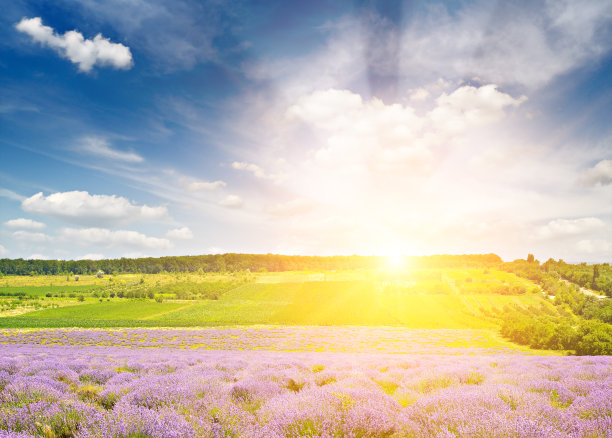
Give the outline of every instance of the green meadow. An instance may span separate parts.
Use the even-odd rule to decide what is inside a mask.
[[[346,325],[393,326],[413,328],[492,329],[499,327],[499,316],[508,308],[539,309],[549,313],[557,311],[534,283],[507,272],[483,269],[416,269],[401,271],[377,270],[368,271],[207,274],[183,274],[115,275],[101,279],[87,278],[78,284],[65,278],[5,277],[5,286],[0,288],[0,294],[22,292],[22,297],[12,297],[13,314],[0,318],[0,327],[181,327],[267,324],[278,325]]]

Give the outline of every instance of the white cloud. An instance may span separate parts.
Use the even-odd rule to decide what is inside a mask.
[[[428,115],[437,130],[440,130],[447,134],[457,134],[465,132],[469,128],[482,126],[499,121],[505,116],[505,109],[510,106],[517,107],[527,99],[525,96],[516,99],[507,94],[498,91],[496,85],[490,84],[479,87],[467,86],[460,87],[449,95],[445,93],[436,99],[436,107]]]
[[[612,249],[612,245],[608,242],[604,240],[598,239],[585,239],[579,241],[576,246],[577,250],[583,253],[591,254],[596,253],[603,253],[608,251]]]
[[[606,225],[601,219],[593,217],[584,217],[586,218],[572,219],[556,219],[549,222],[537,230],[537,237],[546,239],[551,238],[579,235],[597,230],[602,228]]]
[[[22,209],[27,212],[55,217],[71,222],[81,224],[88,224],[111,225],[139,221],[159,220],[167,217],[167,208],[163,206],[154,207],[135,205],[125,198],[114,195],[91,195],[85,191],[72,191],[68,192],[59,192],[46,196],[40,192],[22,201]]]
[[[239,162],[235,161],[231,165],[233,169],[238,170],[242,170],[251,172],[255,177],[263,179],[270,178],[261,167],[255,164],[244,162]]]
[[[315,129],[315,135],[323,136],[326,146],[317,151],[315,157],[321,163],[348,173],[383,173],[396,172],[427,173],[431,171],[434,159],[432,148],[449,145],[460,135],[470,130],[497,122],[503,118],[507,107],[520,105],[526,98],[514,98],[497,90],[496,86],[492,84],[479,87],[463,86],[448,94],[444,93],[436,99],[434,109],[423,115],[418,115],[414,108],[397,104],[388,105],[376,97],[365,102],[360,95],[347,90],[330,89],[325,91],[317,91],[299,98],[296,104],[289,107],[286,114],[289,120],[300,120]]]
[[[0,256],[4,256],[4,255],[8,254],[9,251],[2,245],[0,243]]]
[[[185,189],[191,192],[206,191],[213,191],[220,188],[224,187],[227,185],[224,181],[219,180],[211,182],[205,181],[193,181],[185,183]]]
[[[187,227],[186,226],[179,228],[170,230],[166,233],[166,237],[170,239],[176,239],[189,240],[194,238],[193,232]]]
[[[127,247],[139,249],[159,250],[168,249],[172,246],[169,240],[160,238],[150,237],[136,231],[122,230],[110,231],[112,230],[101,228],[85,228],[81,229],[69,228],[60,229],[60,235],[63,239],[68,240],[73,244],[84,245],[94,245],[97,247]]]
[[[224,207],[231,208],[241,208],[244,203],[244,202],[241,197],[240,197],[236,195],[228,195],[222,200],[218,202],[219,205]]]
[[[584,172],[581,179],[586,185],[605,185],[612,184],[612,160],[602,160],[593,167]]]
[[[18,240],[25,241],[40,243],[49,241],[52,239],[48,235],[38,232],[33,232],[20,230],[12,233],[12,237]]]
[[[77,146],[77,151],[100,157],[118,161],[133,163],[139,163],[144,161],[143,157],[133,152],[128,152],[117,150],[112,148],[106,139],[94,136],[87,136],[80,139]]]
[[[43,223],[29,219],[23,218],[17,218],[19,219],[14,219],[6,221],[4,225],[10,228],[14,228],[34,230],[43,230],[47,226]]]
[[[61,35],[56,34],[51,27],[43,25],[40,17],[24,18],[15,25],[16,29],[29,35],[35,41],[48,46],[55,50],[63,57],[78,65],[80,71],[89,72],[95,65],[111,67],[121,69],[130,69],[133,64],[132,55],[129,48],[120,43],[112,43],[108,38],[104,38],[101,34],[97,34],[92,40],[84,38],[82,34],[76,30],[68,31]]]

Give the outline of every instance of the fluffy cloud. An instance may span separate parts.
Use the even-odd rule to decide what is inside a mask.
[[[8,254],[8,250],[2,245],[0,243],[0,255],[4,255]]]
[[[55,50],[63,57],[78,65],[81,72],[90,72],[94,65],[107,66],[119,69],[129,69],[133,64],[132,55],[129,48],[120,43],[112,43],[108,38],[104,38],[101,34],[97,34],[92,40],[84,38],[82,34],[76,30],[68,31],[61,35],[56,34],[51,27],[43,25],[40,17],[24,18],[15,25],[16,29],[27,34],[35,41],[50,47]]]
[[[206,191],[213,191],[220,188],[224,187],[227,185],[224,181],[218,180],[213,182],[205,181],[196,181],[186,182],[184,185],[186,190],[191,192]]]
[[[144,221],[161,219],[167,217],[167,208],[162,206],[150,207],[146,205],[139,206],[132,203],[126,198],[113,195],[91,195],[85,191],[71,191],[69,192],[60,192],[45,196],[40,192],[22,201],[22,209],[27,212],[60,218],[66,221],[81,224],[97,224],[112,225],[138,221]]]
[[[605,185],[612,184],[612,160],[602,160],[593,167],[584,172],[582,176],[582,180],[585,184],[593,186],[596,185]]]
[[[403,172],[430,173],[433,160],[433,148],[451,143],[454,138],[472,129],[495,123],[504,117],[506,108],[519,106],[526,98],[515,98],[499,91],[493,84],[480,87],[463,86],[448,94],[444,93],[436,99],[434,109],[420,116],[412,107],[399,104],[387,104],[375,98],[365,102],[360,95],[347,90],[330,89],[325,91],[317,91],[299,98],[296,104],[288,107],[287,118],[301,121],[315,129],[318,135],[323,132],[326,146],[316,151],[316,159],[320,162],[350,173],[372,172],[376,173]]]
[[[81,229],[69,228],[60,229],[60,236],[74,244],[85,245],[94,245],[97,247],[128,247],[138,249],[159,250],[168,249],[172,246],[169,240],[160,238],[150,237],[136,231],[122,230],[110,231],[112,230],[101,228],[87,228]]]
[[[133,152],[128,152],[117,150],[112,148],[106,139],[94,136],[88,136],[80,139],[77,146],[77,151],[112,160],[133,163],[139,163],[145,160],[139,155]]]
[[[229,195],[225,197],[225,198],[218,202],[219,205],[224,207],[231,208],[241,208],[244,203],[243,199],[240,197],[236,195]]]
[[[166,233],[166,237],[169,239],[176,239],[189,240],[194,238],[193,232],[187,227],[186,226],[179,228],[170,230]]]
[[[31,230],[42,230],[47,226],[43,223],[29,219],[21,218],[17,219],[13,219],[5,222],[4,225],[10,228],[24,229]]]
[[[568,236],[580,235],[600,229],[605,226],[605,223],[600,219],[593,217],[584,217],[586,218],[572,219],[556,219],[549,222],[537,230],[537,237],[547,239]]]
[[[51,240],[49,236],[43,233],[37,232],[33,232],[20,230],[12,233],[12,237],[17,240],[24,241],[39,243],[47,242]]]
[[[459,88],[449,95],[445,93],[436,99],[437,106],[428,115],[435,128],[449,134],[460,134],[470,128],[482,126],[496,122],[503,118],[507,107],[517,107],[527,99],[525,96],[516,99],[507,94],[498,91],[496,85],[490,84],[481,87],[465,86]]]

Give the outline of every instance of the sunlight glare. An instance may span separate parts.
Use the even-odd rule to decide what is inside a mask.
[[[406,261],[404,256],[400,254],[395,254],[393,255],[388,255],[386,259],[386,264],[388,269],[392,270],[397,271],[405,269]]]

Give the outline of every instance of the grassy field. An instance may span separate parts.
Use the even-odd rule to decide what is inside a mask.
[[[152,301],[127,301],[123,302],[106,302],[62,307],[42,310],[19,316],[18,318],[25,319],[32,317],[49,320],[60,319],[71,319],[76,321],[83,320],[141,320],[154,318],[156,316],[177,310],[185,306],[185,304],[177,302],[170,303],[166,302],[159,303]]]
[[[65,277],[55,279],[31,277],[5,278],[5,285],[0,291],[26,292],[31,300],[13,301],[12,306],[23,305],[26,313],[13,317],[0,318],[0,327],[112,327],[249,325],[255,324],[304,325],[358,325],[397,326],[417,328],[495,329],[499,323],[498,317],[505,306],[536,307],[556,311],[533,283],[505,272],[473,269],[426,269],[409,271],[295,272],[229,275],[163,274],[142,276],[130,275],[109,276],[103,279],[86,278],[84,283],[76,285],[74,281],[61,284]],[[80,300],[66,301],[66,295],[84,295]]]
[[[187,325],[210,324],[278,324],[301,325],[383,325],[416,328],[490,328],[496,326],[496,319],[490,316],[494,310],[501,311],[505,305],[516,304],[522,307],[544,305],[553,307],[538,295],[506,296],[489,294],[464,296],[456,294],[386,294],[374,292],[371,282],[318,282],[262,284],[250,284],[234,290],[218,301],[198,302],[186,308],[160,316],[158,320],[175,325],[183,322]]]
[[[0,288],[0,297],[5,296],[17,296],[21,295],[33,297],[42,297],[48,294],[55,295],[59,295],[61,294],[68,295],[72,293],[78,294],[92,292],[98,289],[102,289],[104,285],[63,285],[61,286],[52,285],[48,286],[12,286]]]

